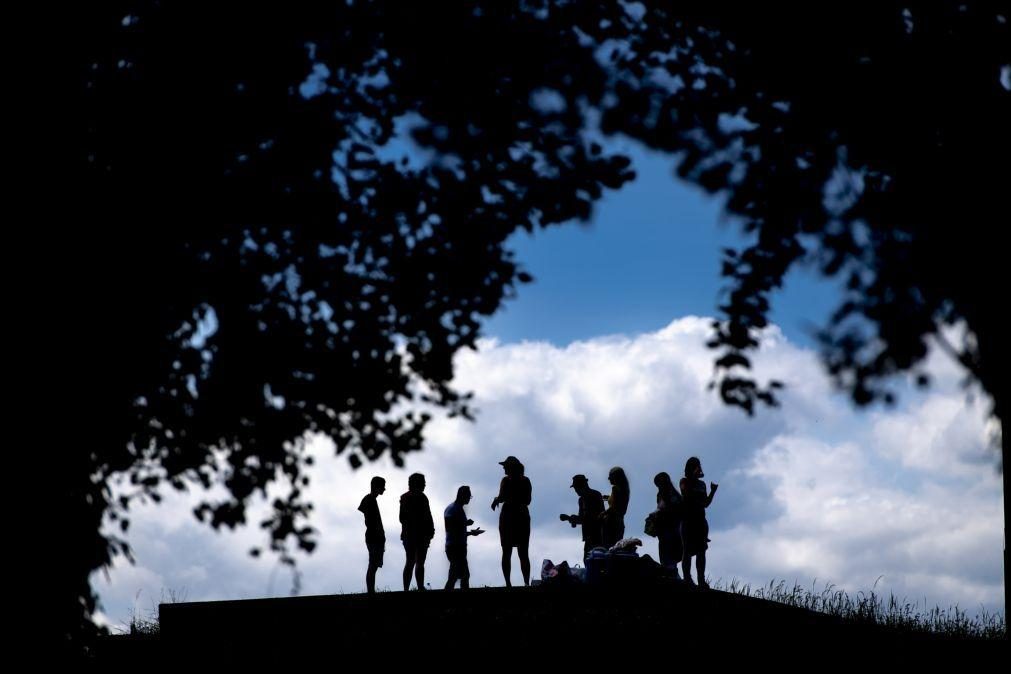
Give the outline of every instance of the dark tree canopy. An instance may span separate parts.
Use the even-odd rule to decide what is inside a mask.
[[[63,323],[76,331],[62,349],[83,444],[64,451],[66,533],[73,547],[60,622],[68,636],[86,630],[95,604],[87,576],[127,547],[98,533],[103,517],[116,518],[126,532],[130,498],[158,500],[160,489],[223,481],[232,497],[200,506],[195,514],[215,527],[243,525],[248,501],[277,480],[291,487],[264,525],[276,552],[291,562],[291,544],[310,552],[316,543],[301,490],[307,483],[306,434],[326,433],[355,466],[388,453],[396,461],[422,447],[427,406],[469,417],[468,395],[451,386],[453,354],[474,344],[482,324],[527,277],[505,244],[510,234],[590,217],[595,200],[633,177],[629,160],[603,149],[600,135],[623,133],[679,157],[678,175],[722,195],[747,232],[745,248],[724,253],[728,293],[714,332],[720,395],[751,413],[758,402],[775,403],[774,388],[751,379],[748,357],[766,323],[771,295],[793,266],[806,263],[846,281],[845,301],[821,335],[828,372],[862,405],[886,396],[888,376],[916,369],[944,325],[963,322],[970,330],[966,343],[948,345],[995,402],[996,414],[1003,419],[1004,331],[1000,306],[993,304],[1008,219],[1009,14],[990,3],[835,3],[814,8],[711,2],[362,2],[201,5],[137,0],[78,10],[73,50],[72,135],[66,224],[56,235]],[[110,478],[128,474],[135,495],[111,504]]]

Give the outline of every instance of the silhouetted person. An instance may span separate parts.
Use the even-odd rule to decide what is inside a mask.
[[[363,497],[358,509],[364,516],[366,528],[365,538],[369,556],[368,567],[366,577],[367,590],[369,594],[375,594],[375,580],[377,569],[383,566],[385,546],[385,533],[377,501],[377,497],[385,492],[385,480],[381,477],[376,476],[371,479],[371,490],[369,494]]]
[[[682,568],[684,579],[689,583],[693,583],[690,572],[690,561],[692,556],[696,556],[696,567],[699,587],[709,589],[705,578],[706,556],[709,527],[705,513],[706,508],[710,506],[719,484],[712,483],[708,495],[705,484],[701,479],[704,475],[700,460],[696,457],[690,457],[686,463],[685,476],[680,482],[683,506],[681,533],[683,547]]]
[[[449,575],[445,586],[445,590],[452,590],[457,580],[459,580],[461,589],[469,589],[469,568],[467,560],[467,539],[471,536],[476,536],[485,532],[479,527],[471,531],[467,531],[467,527],[473,524],[473,520],[467,518],[464,508],[471,500],[471,491],[469,486],[461,486],[458,490],[456,498],[444,511],[444,520],[446,536],[445,550],[449,563]]]
[[[400,521],[402,525],[401,537],[405,550],[406,559],[403,575],[404,592],[409,590],[412,569],[419,590],[424,590],[424,566],[431,540],[434,536],[434,523],[428,499],[423,492],[426,485],[424,476],[418,472],[409,476],[409,490],[400,497]]]
[[[662,472],[655,476],[654,483],[657,488],[657,503],[656,530],[659,546],[659,557],[661,565],[673,569],[676,578],[677,568],[683,557],[683,549],[681,537],[681,522],[682,498],[672,481],[668,473]]]
[[[530,522],[529,506],[532,498],[532,487],[529,479],[524,476],[524,467],[515,456],[510,456],[500,464],[504,467],[505,477],[501,480],[499,493],[493,501],[491,506],[494,511],[499,504],[503,505],[499,522],[499,528],[502,551],[502,569],[507,587],[511,587],[511,556],[513,547],[517,549],[525,587],[529,586],[530,570],[529,552]]]
[[[584,543],[584,560],[588,558],[590,551],[594,548],[602,545],[602,515],[604,511],[603,497],[599,491],[590,488],[587,478],[583,474],[578,474],[573,477],[570,487],[574,489],[579,497],[578,504],[578,515],[560,515],[561,521],[568,521],[572,527],[582,525],[582,539]]]
[[[611,493],[606,498],[608,505],[607,511],[602,514],[602,546],[609,548],[623,538],[625,529],[624,518],[627,511],[630,495],[630,485],[623,469],[619,467],[614,467],[609,471],[608,480],[612,486]]]

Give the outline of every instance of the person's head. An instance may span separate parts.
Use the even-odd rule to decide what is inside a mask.
[[[659,472],[654,478],[654,483],[660,492],[667,493],[673,489],[672,479],[667,472]]]
[[[459,487],[457,493],[456,502],[461,505],[465,505],[470,502],[472,496],[471,491],[469,486],[465,485]]]
[[[414,492],[423,492],[425,488],[426,484],[424,475],[420,473],[415,473],[409,476],[408,487],[409,485],[409,491]]]
[[[505,475],[512,477],[524,476],[524,465],[514,456],[508,456],[504,461],[500,462],[504,469]]]
[[[585,475],[579,474],[573,476],[570,487],[574,489],[578,495],[582,496],[589,491],[588,481]]]
[[[371,479],[370,487],[372,495],[382,495],[385,491],[385,479],[378,476],[376,476]]]
[[[615,466],[609,471],[608,478],[610,484],[624,488],[628,491],[629,483],[623,468]]]
[[[687,461],[685,467],[685,477],[691,479],[704,477],[700,460],[696,457],[690,457]]]

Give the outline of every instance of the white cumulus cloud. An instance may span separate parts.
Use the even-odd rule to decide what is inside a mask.
[[[781,409],[760,411],[752,418],[726,406],[706,387],[712,375],[713,352],[705,347],[711,319],[686,316],[651,334],[599,337],[562,346],[541,342],[504,343],[483,340],[478,351],[459,354],[456,385],[476,393],[477,423],[438,417],[431,425],[424,450],[408,458],[404,471],[383,460],[354,472],[325,439],[311,444],[319,459],[308,491],[316,506],[314,525],[321,533],[317,552],[300,560],[303,594],[363,591],[366,561],[362,517],[356,508],[374,474],[387,477],[387,493],[378,500],[387,531],[386,561],[378,577],[379,588],[400,589],[403,563],[396,506],[411,471],[425,472],[438,532],[428,557],[427,580],[435,588],[445,583],[447,564],[442,548],[442,512],[461,484],[471,485],[474,496],[467,513],[489,533],[470,541],[472,586],[502,584],[496,516],[489,507],[502,474],[497,462],[512,454],[524,461],[533,486],[531,558],[535,578],[543,558],[577,562],[582,552],[578,532],[558,520],[558,513],[575,511],[576,499],[569,485],[572,474],[585,473],[594,487],[607,493],[606,474],[611,465],[623,465],[633,485],[625,531],[644,539],[646,553],[657,556],[656,541],[642,535],[642,521],[655,505],[654,474],[665,470],[677,479],[688,456],[700,456],[708,479],[721,484],[709,513],[711,536],[708,575],[763,585],[775,577],[806,584],[831,582],[848,591],[875,590],[926,603],[1003,610],[1001,559],[1003,518],[997,456],[988,445],[985,400],[968,401],[953,368],[935,358],[935,387],[925,392],[907,391],[896,410],[857,411],[831,387],[815,354],[792,344],[773,328],[755,362],[757,374],[786,382]],[[291,577],[268,557],[252,560],[246,551],[264,541],[254,512],[246,529],[216,534],[192,519],[197,494],[170,494],[162,504],[135,511],[129,538],[135,549],[137,566],[117,563],[108,582],[100,572],[92,579],[113,625],[127,616],[138,591],[157,598],[165,588],[184,592],[189,600],[229,599],[287,594]],[[513,557],[513,581],[519,581],[519,566]]]

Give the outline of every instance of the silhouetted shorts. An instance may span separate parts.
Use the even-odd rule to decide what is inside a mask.
[[[446,546],[446,553],[449,563],[449,578],[454,581],[459,580],[469,580],[470,575],[467,557],[467,545]]]
[[[372,540],[366,539],[366,543],[369,556],[369,565],[379,568],[383,566],[385,547],[385,539]]]
[[[709,526],[706,519],[696,520],[691,520],[687,519],[682,521],[681,528],[681,534],[684,555],[689,557],[705,552],[708,547],[708,538]]]

